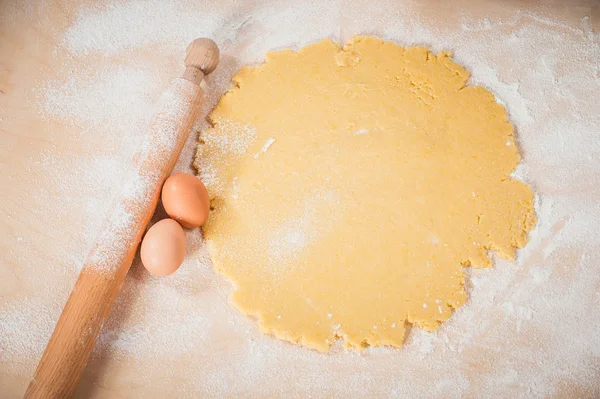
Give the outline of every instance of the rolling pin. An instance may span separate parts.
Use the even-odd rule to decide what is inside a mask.
[[[150,130],[134,159],[133,173],[126,182],[124,192],[112,208],[111,212],[87,257],[74,288],[66,304],[25,394],[25,398],[62,398],[71,396],[95,345],[96,340],[128,272],[144,232],[155,210],[163,183],[170,174],[193,125],[198,116],[203,97],[203,91],[200,84],[204,76],[209,74],[216,68],[219,58],[219,49],[211,39],[201,38],[195,40],[188,46],[185,61],[186,69],[182,77],[174,80],[162,96],[150,126]]]

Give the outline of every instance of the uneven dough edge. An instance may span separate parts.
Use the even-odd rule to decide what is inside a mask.
[[[301,333],[292,333],[287,329],[283,328],[275,321],[265,319],[263,309],[250,307],[239,296],[240,277],[234,273],[228,273],[218,256],[213,256],[214,266],[236,285],[236,290],[232,295],[233,304],[244,313],[256,317],[262,330],[284,340],[300,343],[321,351],[327,351],[335,338],[343,338],[349,346],[360,350],[365,347],[382,345],[401,346],[404,340],[407,324],[415,324],[429,331],[434,331],[444,319],[427,322],[407,314],[402,326],[397,325],[393,329],[368,330],[368,333],[358,337],[346,334],[342,331],[330,333],[324,341],[321,337],[308,337]],[[510,245],[498,245],[493,242],[481,244],[481,249],[475,256],[459,260],[463,266],[490,267],[491,262],[486,250],[495,250],[503,257],[513,261],[516,248],[521,248],[526,244],[528,231],[535,225],[536,220],[533,208],[533,193],[529,187],[523,183],[512,179],[508,176],[513,170],[520,159],[517,152],[514,164],[506,173],[506,182],[518,193],[516,202],[511,204],[506,212],[513,215],[518,222],[510,225],[508,233]],[[245,67],[232,79],[239,85],[225,95],[211,115],[212,121],[216,129],[221,121],[218,116],[223,101],[229,94],[239,90],[248,74],[259,74],[264,66],[283,57],[297,57],[310,51],[315,46],[322,46],[333,51],[338,66],[342,67],[353,66],[360,61],[355,49],[360,43],[400,47],[391,43],[372,38],[357,37],[353,39],[342,49],[336,44],[328,40],[304,47],[298,52],[283,50],[267,54],[265,63],[257,67]],[[449,70],[458,67],[459,71],[456,75],[456,82],[450,81],[450,85],[471,90],[484,91],[483,96],[489,96],[492,102],[491,107],[498,107],[506,120],[506,114],[502,106],[496,103],[492,94],[479,87],[464,86],[464,83],[468,77],[468,72],[451,61],[449,52],[442,52],[436,56],[422,48],[409,48],[402,51],[414,51],[421,54],[428,60],[432,57],[436,59]],[[464,289],[464,273],[460,272],[454,299],[447,301],[451,313],[466,302],[466,293]],[[200,172],[203,167],[202,162],[203,148],[200,144],[194,165]],[[212,255],[217,253],[210,230],[204,230]],[[513,129],[508,121],[510,128],[509,142],[514,146]],[[416,88],[426,92],[431,89],[424,85]],[[486,215],[482,214],[481,223],[487,223]]]

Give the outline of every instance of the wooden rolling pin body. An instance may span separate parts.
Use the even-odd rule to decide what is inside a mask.
[[[134,170],[127,183],[125,191],[115,206],[110,209],[112,213],[100,233],[84,265],[73,290],[65,306],[25,395],[26,398],[62,398],[71,396],[93,349],[103,324],[107,317],[130,267],[141,239],[157,205],[162,185],[171,172],[200,110],[203,94],[200,84],[204,76],[214,70],[218,62],[219,51],[215,43],[208,39],[197,39],[189,45],[185,62],[186,70],[182,77],[175,80],[161,98],[148,135],[134,160]]]

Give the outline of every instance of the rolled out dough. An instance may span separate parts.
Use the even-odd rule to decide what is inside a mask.
[[[263,331],[326,352],[337,337],[356,349],[371,345],[402,345],[409,323],[432,332],[466,301],[463,266],[488,267],[492,264],[486,250],[496,250],[501,256],[513,260],[515,249],[523,246],[535,221],[532,190],[523,183],[508,177],[520,160],[511,125],[504,109],[485,88],[465,86],[469,73],[443,52],[436,55],[423,48],[405,48],[373,38],[355,37],[343,49],[327,39],[297,51],[286,50],[268,53],[264,65],[243,68],[233,79],[237,86],[224,96],[210,116],[213,127],[202,133],[196,165],[212,196],[213,210],[204,229],[215,267],[236,285],[231,301],[244,313],[256,316]]]

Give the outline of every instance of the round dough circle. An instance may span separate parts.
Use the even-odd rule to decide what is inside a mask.
[[[243,68],[233,79],[238,85],[224,96],[210,116],[213,126],[202,134],[195,164],[211,195],[214,209],[204,229],[215,267],[234,282],[233,304],[245,313],[256,316],[263,331],[326,352],[337,337],[358,349],[371,345],[402,345],[408,324],[415,324],[431,332],[466,301],[463,266],[486,267],[491,265],[487,250],[496,250],[502,257],[513,259],[515,248],[522,247],[535,220],[531,188],[509,176],[520,160],[505,110],[485,88],[465,86],[469,74],[444,52],[435,55],[423,48],[405,48],[373,38],[355,37],[342,49],[327,39],[297,51],[285,50],[267,54],[264,65]]]

